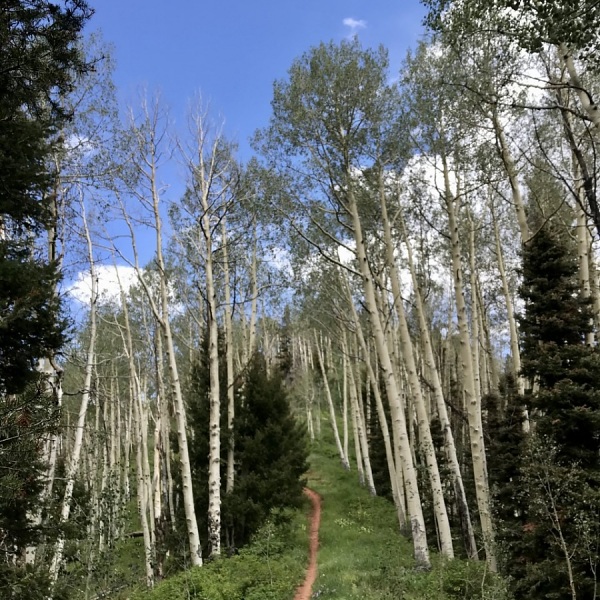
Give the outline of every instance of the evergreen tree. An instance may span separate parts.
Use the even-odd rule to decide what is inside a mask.
[[[578,288],[576,257],[547,224],[528,243],[523,254],[523,278],[520,294],[525,303],[525,314],[520,318],[522,341],[522,373],[538,388],[531,396],[533,431],[524,447],[518,472],[505,475],[505,485],[514,487],[512,496],[519,499],[512,508],[521,520],[521,536],[513,536],[507,547],[507,570],[512,575],[516,598],[593,599],[595,595],[599,556],[600,522],[600,356],[597,349],[585,344],[586,335],[592,328],[590,302],[582,297]]]
[[[32,529],[28,517],[36,504],[41,485],[40,476],[44,468],[40,460],[43,439],[54,423],[53,403],[37,369],[39,359],[54,355],[64,343],[66,326],[55,290],[59,276],[56,264],[36,242],[55,219],[52,208],[55,176],[48,167],[50,155],[61,147],[60,128],[69,116],[60,107],[61,98],[72,89],[78,76],[89,68],[76,48],[81,31],[91,12],[84,0],[65,0],[59,3],[45,0],[3,0],[0,6],[0,537],[2,541],[0,589],[10,589],[13,597],[35,598],[32,585],[18,588],[12,584],[24,574],[15,575],[25,545],[35,543],[37,532]]]
[[[235,487],[231,493],[226,494],[224,472],[226,464],[228,441],[224,435],[221,448],[222,486],[222,503],[223,544],[231,552],[245,544],[269,516],[272,510],[299,506],[302,500],[303,476],[308,467],[307,462],[308,451],[304,429],[292,416],[285,388],[279,372],[268,377],[264,356],[257,354],[236,384],[236,416],[234,424],[235,446]],[[207,347],[205,347],[193,372],[188,392],[189,424],[195,433],[190,448],[195,498],[200,531],[206,530],[208,502],[208,443],[209,380]],[[222,431],[226,431],[226,402],[222,401]],[[222,395],[226,394],[225,373],[223,368],[221,375],[222,381]]]

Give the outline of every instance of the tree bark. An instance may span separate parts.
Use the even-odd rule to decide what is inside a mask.
[[[463,286],[463,274],[456,208],[457,200],[451,191],[447,161],[444,155],[443,160],[443,168],[445,192],[444,199],[449,221],[453,275],[460,341],[460,352],[463,374],[463,385],[469,425],[469,432],[477,500],[487,562],[491,571],[497,571],[494,542],[494,532],[492,520],[482,420],[481,415],[481,399],[476,389],[466,308]]]
[[[348,198],[347,209],[352,220],[358,263],[363,282],[366,306],[374,336],[392,416],[395,440],[399,447],[401,455],[401,463],[405,480],[408,514],[410,520],[415,559],[418,565],[430,569],[430,560],[425,527],[416,473],[409,443],[405,417],[401,405],[400,393],[383,327],[380,319],[373,278],[367,258],[367,252],[357,205],[352,187],[354,183],[352,173],[347,170],[345,186]]]

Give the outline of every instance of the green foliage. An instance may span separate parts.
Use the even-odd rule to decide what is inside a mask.
[[[54,266],[39,258],[31,258],[31,251],[25,242],[9,241],[0,241],[0,313],[3,317],[0,321],[0,394],[17,394],[23,391],[24,387],[39,378],[36,367],[39,358],[53,354],[64,344],[66,323],[59,315],[60,302],[53,292],[58,277]]]
[[[274,509],[298,506],[302,500],[303,476],[307,469],[306,460],[308,453],[304,430],[292,416],[284,387],[279,374],[268,377],[263,356],[256,355],[236,387],[236,415],[234,423],[235,455],[235,484],[233,492],[225,494],[225,474],[228,447],[226,382],[221,371],[221,420],[222,448],[221,463],[223,544],[232,552],[245,545]],[[193,374],[189,392],[190,402],[189,423],[194,432],[190,447],[193,481],[200,530],[205,530],[208,504],[208,452],[209,376],[206,348]]]
[[[527,399],[532,409],[533,433],[525,438],[518,433],[520,418],[513,419],[512,429],[505,425],[496,438],[497,466],[490,470],[496,480],[496,503],[501,521],[499,538],[505,571],[510,577],[516,599],[573,598],[593,598],[596,584],[600,533],[600,496],[597,491],[600,485],[600,355],[597,349],[586,344],[586,336],[592,329],[590,302],[579,295],[577,260],[569,247],[546,225],[528,243],[523,255],[523,280],[520,291],[526,307],[525,314],[520,318],[522,342],[522,373],[539,387]],[[521,407],[514,403],[513,409],[520,413]]]
[[[89,67],[81,58],[77,45],[83,25],[91,14],[84,0],[69,0],[62,6],[42,0],[6,0],[0,9],[0,188],[0,313],[0,394],[15,394],[23,390],[26,384],[34,379],[37,359],[57,351],[64,342],[65,323],[58,318],[59,303],[53,292],[57,277],[56,264],[33,249],[32,240],[52,223],[52,186],[54,177],[47,164],[52,152],[59,149],[58,131],[67,116],[59,105],[60,97],[73,88],[77,74],[85,72]]]
[[[50,579],[47,571],[40,571],[28,566],[17,567],[0,563],[0,597],[4,600],[47,600],[50,586]],[[66,590],[61,586],[57,586],[54,591],[53,600],[66,600],[68,597]]]
[[[202,567],[188,570],[161,583],[151,592],[140,592],[127,596],[133,600],[289,600],[302,579],[307,555],[307,540],[306,517],[299,512],[292,513],[288,512],[285,519],[268,519],[252,538],[251,544],[230,558],[221,558],[206,564]]]
[[[47,398],[38,386],[30,386],[21,396],[6,397],[0,406],[4,409],[0,414],[0,528],[5,542],[8,546],[22,548],[38,535],[29,523],[29,514],[37,505],[38,501],[37,497],[42,485],[39,476],[41,465],[39,459],[39,436],[46,432],[48,424],[45,418],[48,414]],[[41,425],[38,419],[43,419]]]
[[[593,328],[591,302],[581,296],[577,277],[578,270],[576,256],[556,240],[551,231],[544,227],[530,242],[523,256],[523,283],[519,291],[526,304],[526,313],[520,320],[522,339],[522,374],[539,383],[539,391],[532,399],[532,406],[540,412],[536,422],[536,431],[541,438],[546,438],[558,447],[556,459],[570,466],[576,463],[583,468],[598,472],[600,464],[600,353],[585,343],[586,336]]]
[[[41,598],[47,596],[47,581],[13,563],[28,544],[39,542],[41,531],[31,526],[31,515],[37,512],[44,468],[40,459],[43,443],[55,425],[55,402],[50,385],[37,371],[38,359],[55,355],[64,344],[66,325],[55,289],[59,276],[54,259],[36,245],[36,241],[57,218],[53,211],[55,174],[50,171],[49,160],[62,144],[58,134],[68,116],[59,105],[61,98],[73,88],[77,76],[90,67],[81,59],[77,45],[83,26],[91,13],[84,0],[67,0],[59,4],[41,0],[3,0],[0,9],[0,471],[0,537],[3,551],[0,589],[10,589],[11,598]]]
[[[458,33],[466,34],[484,31],[488,33],[504,34],[517,39],[519,44],[528,51],[537,52],[542,50],[545,43],[557,45],[563,43],[573,49],[578,50],[585,56],[591,56],[598,49],[600,21],[600,7],[595,0],[575,2],[548,0],[466,0],[458,4],[448,0],[422,0],[429,10],[425,23],[435,31],[449,25]]]
[[[327,599],[364,600],[422,600],[471,599],[508,600],[503,580],[488,573],[485,564],[459,560],[447,561],[433,553],[431,571],[426,572],[415,568],[412,543],[400,533],[394,506],[383,498],[370,496],[367,490],[356,485],[356,474],[341,469],[335,448],[330,439],[314,448],[309,475],[309,486],[319,492],[323,499],[318,561],[319,573],[312,596]]]

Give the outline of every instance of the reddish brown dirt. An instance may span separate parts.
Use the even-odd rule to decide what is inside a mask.
[[[312,511],[310,521],[310,538],[309,563],[303,584],[297,589],[294,600],[310,600],[313,586],[317,575],[317,555],[319,542],[318,536],[321,514],[321,497],[315,491],[305,488],[303,493],[308,496],[312,503]]]

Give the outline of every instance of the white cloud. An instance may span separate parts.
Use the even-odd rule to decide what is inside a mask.
[[[131,286],[138,281],[135,271],[133,267],[121,265],[117,267],[113,265],[98,265],[96,268],[100,301],[120,303],[120,294],[119,279],[126,293]],[[89,272],[82,271],[78,273],[74,282],[68,287],[67,292],[71,297],[82,304],[89,304],[91,292],[91,277]],[[116,269],[118,269],[118,279],[117,273]]]
[[[354,240],[348,240],[346,245],[339,245],[337,250],[338,254],[338,258],[341,264],[345,265],[349,265],[355,260],[356,256],[355,252],[354,252],[356,245]]]
[[[367,23],[365,20],[348,17],[343,19],[343,25],[350,28],[350,36],[356,35],[359,29],[363,29],[367,27]]]
[[[267,250],[266,258],[267,262],[275,269],[281,271],[287,275],[291,275],[293,271],[291,260],[291,256],[288,250],[279,246],[275,246],[268,251]]]

